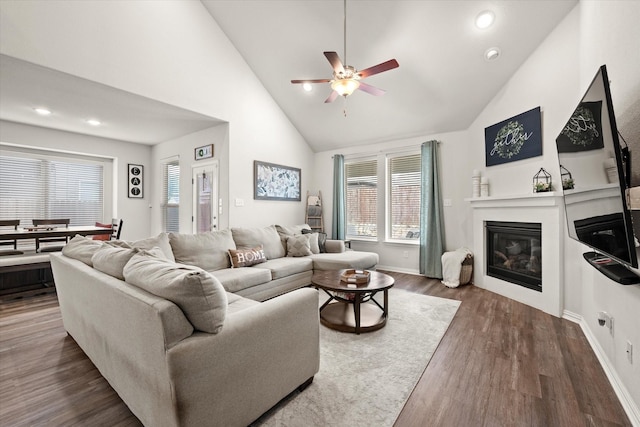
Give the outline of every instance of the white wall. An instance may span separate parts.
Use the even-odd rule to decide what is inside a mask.
[[[84,154],[113,159],[116,171],[115,176],[115,184],[118,190],[114,201],[105,200],[105,216],[102,220],[108,223],[114,215],[123,219],[123,225],[121,238],[131,240],[147,237],[150,231],[148,210],[149,196],[145,195],[144,199],[128,199],[127,194],[127,163],[142,164],[145,168],[145,176],[149,177],[147,169],[150,165],[151,155],[151,147],[122,141],[96,137],[4,121],[0,121],[0,142],[36,148],[79,154]],[[150,179],[145,181],[145,192],[152,187]],[[110,186],[110,181],[104,184]]]
[[[560,181],[555,139],[589,85],[600,65],[606,64],[611,82],[612,97],[617,116],[624,116],[640,97],[640,29],[636,23],[640,13],[640,2],[626,1],[581,1],[578,5],[527,60],[469,128],[469,151],[471,160],[467,174],[470,180],[470,169],[480,169],[489,179],[492,196],[530,194],[533,176],[541,166],[551,173],[556,184]],[[623,286],[611,281],[587,264],[582,257],[587,248],[565,236],[564,267],[564,309],[582,319],[583,327],[599,348],[615,380],[620,381],[637,411],[640,400],[640,360],[637,349],[633,365],[626,361],[625,344],[629,339],[636,349],[640,347],[640,286]],[[543,156],[535,158],[484,168],[484,128],[536,106],[541,106],[543,117]],[[614,335],[597,324],[597,311],[606,311],[614,317]]]
[[[257,226],[275,223],[298,223],[304,220],[304,199],[313,163],[312,151],[276,104],[201,3],[196,1],[128,1],[116,2],[94,1],[36,1],[28,2],[4,0],[0,3],[0,49],[1,53],[220,119],[228,123],[228,200],[242,199],[245,205],[241,207],[228,203],[229,225]],[[303,196],[301,202],[269,202],[253,200],[253,163],[255,159],[302,169]],[[162,153],[178,153],[183,150],[179,141],[163,143]],[[159,210],[152,210],[153,224],[159,223]]]
[[[369,156],[373,154],[411,150],[419,150],[422,143],[431,140],[439,140],[441,189],[443,199],[451,199],[452,206],[444,208],[446,250],[452,250],[465,245],[464,231],[472,218],[465,216],[465,210],[460,208],[465,204],[463,199],[468,196],[461,172],[466,169],[464,152],[467,139],[466,132],[447,133],[385,142],[316,153],[315,158],[313,192],[321,191],[323,196],[323,209],[325,229],[331,236],[333,201],[333,154],[341,154],[348,156]],[[419,247],[414,244],[385,243],[383,237],[379,237],[378,242],[352,241],[352,248],[379,253],[380,259],[379,268],[411,273],[419,273]],[[384,204],[384,197],[381,193],[379,203]],[[404,258],[404,252],[408,252],[408,257]],[[471,189],[470,177],[468,188]]]

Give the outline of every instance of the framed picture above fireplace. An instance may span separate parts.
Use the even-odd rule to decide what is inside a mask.
[[[542,142],[541,113],[540,106],[493,125],[485,128],[485,150],[486,166],[492,166],[542,155]]]

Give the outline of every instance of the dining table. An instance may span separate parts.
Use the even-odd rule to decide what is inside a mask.
[[[16,229],[18,230],[0,230],[0,240],[21,240],[54,237],[72,237],[78,234],[83,236],[92,235],[109,235],[113,232],[111,228],[91,226],[71,226],[65,227],[43,226],[26,226]]]

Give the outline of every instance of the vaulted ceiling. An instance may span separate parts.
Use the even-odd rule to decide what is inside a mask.
[[[340,98],[330,104],[323,103],[331,91],[328,83],[315,84],[311,92],[305,92],[300,85],[291,85],[290,79],[331,78],[332,68],[322,52],[335,50],[344,61],[343,0],[292,1],[288,0],[202,0],[205,6],[285,113],[316,152],[344,146],[391,140],[466,129],[518,68],[576,4],[576,0],[535,1],[527,0],[347,0],[347,63],[360,70],[393,58],[399,62],[399,68],[366,78],[366,82],[387,91],[385,95],[377,97],[358,90],[345,100]],[[473,25],[477,14],[490,9],[495,15],[495,23],[489,28],[482,30]],[[502,53],[496,60],[488,61],[484,58],[485,50],[497,46]]]

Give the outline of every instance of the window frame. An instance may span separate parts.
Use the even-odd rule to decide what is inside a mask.
[[[379,213],[380,191],[380,182],[379,175],[380,162],[378,156],[361,156],[359,157],[351,157],[345,159],[344,168],[344,174],[345,180],[344,184],[345,206],[345,222],[346,226],[345,235],[345,239],[349,240],[375,242],[379,241],[380,235],[380,222]],[[348,212],[349,207],[348,190],[348,179],[347,166],[359,163],[372,162],[370,161],[375,161],[376,177],[376,201],[375,216],[376,236],[369,236],[349,233]]]
[[[393,192],[392,188],[393,184],[393,180],[391,168],[391,163],[393,159],[405,157],[417,157],[419,162],[421,162],[421,153],[418,148],[417,150],[398,152],[390,152],[385,154],[385,184],[386,188],[385,207],[385,242],[390,243],[409,245],[419,245],[420,241],[419,237],[415,238],[396,238],[392,237],[393,229]],[[420,192],[418,195],[418,232],[420,227],[419,220],[420,211],[422,203]],[[417,183],[419,191],[422,179],[421,170],[418,170],[419,176]]]
[[[161,206],[161,224],[163,232],[180,232],[180,206],[181,190],[180,192],[181,183],[180,176],[181,178],[180,158],[177,156],[171,158],[163,159],[161,163],[162,169],[162,191],[160,208]],[[169,189],[171,186],[169,182],[170,175],[169,170],[170,165],[177,167],[178,176],[177,177],[177,188],[178,202],[170,202],[169,195]],[[168,213],[169,209],[175,210],[177,217],[174,221],[177,229],[170,228],[170,222],[174,222],[168,219]]]

